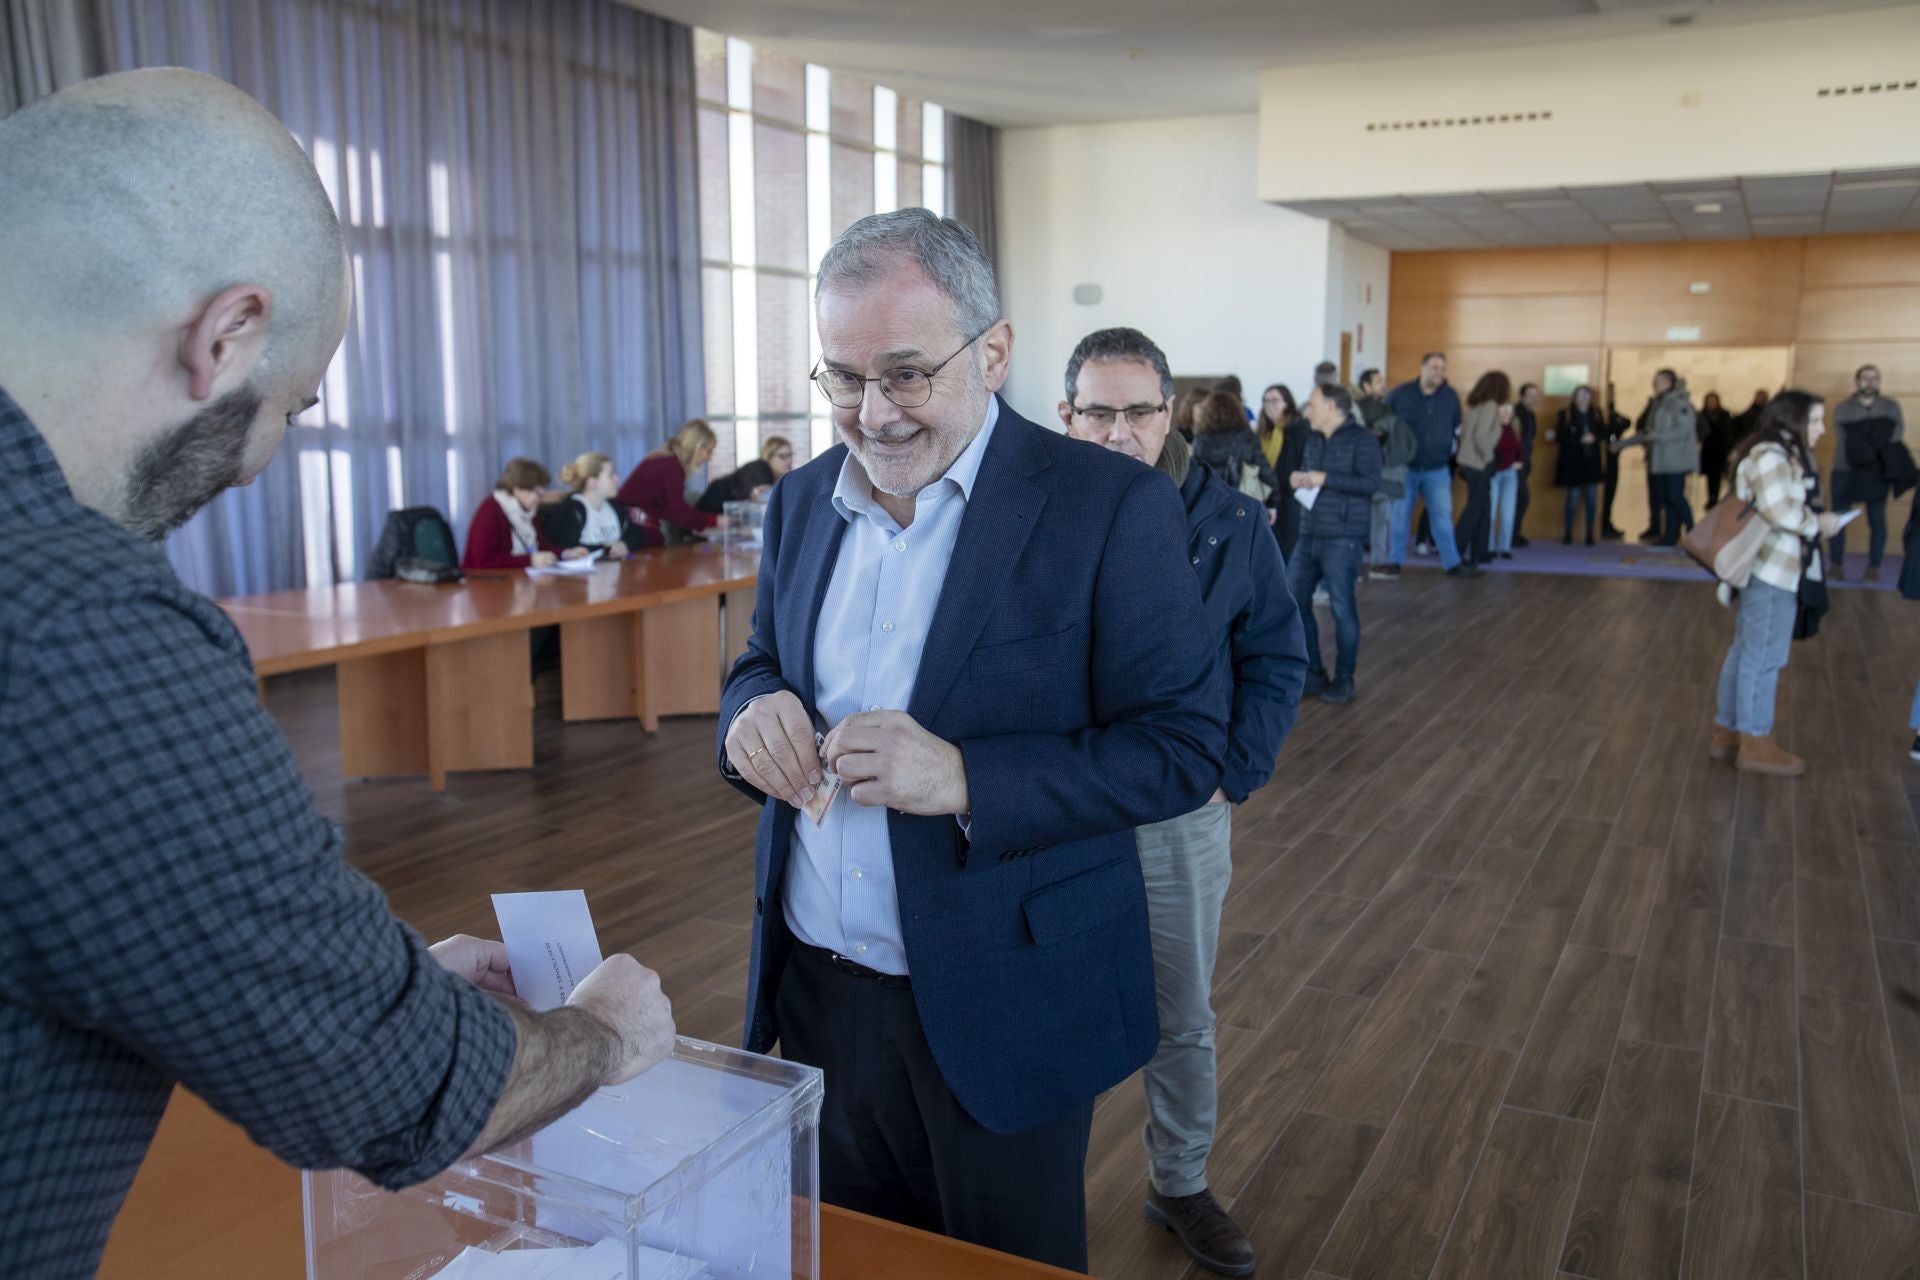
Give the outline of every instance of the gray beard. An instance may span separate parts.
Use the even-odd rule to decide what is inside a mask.
[[[123,524],[137,536],[154,541],[162,540],[241,477],[248,439],[264,398],[250,383],[224,395],[190,418],[149,443],[136,458],[129,474]]]

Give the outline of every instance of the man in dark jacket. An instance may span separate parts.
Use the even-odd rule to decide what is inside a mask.
[[[1146,1132],[1149,1166],[1148,1217],[1174,1230],[1198,1264],[1225,1275],[1245,1275],[1254,1269],[1254,1254],[1245,1234],[1208,1192],[1206,1170],[1217,1112],[1213,1017],[1209,1000],[1222,909],[1231,873],[1231,808],[1268,781],[1278,752],[1296,717],[1306,666],[1301,620],[1261,507],[1190,456],[1184,439],[1169,429],[1173,381],[1163,352],[1140,331],[1120,327],[1083,338],[1068,363],[1059,414],[1069,434],[1155,466],[1175,481],[1187,512],[1187,554],[1200,579],[1203,604],[1198,627],[1216,640],[1222,697],[1230,697],[1229,745],[1222,784],[1207,804],[1182,816],[1135,829],[1147,889],[1160,1027],[1159,1046],[1144,1072],[1149,1117]]]
[[[1542,393],[1539,385],[1529,382],[1521,385],[1514,411],[1514,424],[1520,437],[1521,451],[1515,506],[1513,546],[1525,548],[1531,541],[1524,536],[1525,520],[1530,503],[1530,477],[1538,426],[1538,413],[1542,403]]]
[[[1304,468],[1288,478],[1296,500],[1308,507],[1301,539],[1288,566],[1288,582],[1295,599],[1311,599],[1316,587],[1325,583],[1333,613],[1337,648],[1335,673],[1329,682],[1321,657],[1316,619],[1309,619],[1304,636],[1308,663],[1307,691],[1335,704],[1353,699],[1360,630],[1355,594],[1363,547],[1370,528],[1371,500],[1380,483],[1382,457],[1378,440],[1354,418],[1351,398],[1342,387],[1317,386],[1304,411],[1315,434],[1308,441]]]
[[[1432,352],[1423,357],[1419,378],[1397,387],[1387,398],[1388,408],[1412,428],[1420,446],[1407,471],[1405,493],[1394,506],[1389,561],[1400,566],[1405,560],[1415,499],[1424,500],[1444,569],[1451,573],[1462,568],[1453,525],[1453,484],[1448,462],[1453,456],[1463,415],[1459,396],[1445,380],[1447,362],[1444,353]]]
[[[1887,538],[1886,502],[1889,495],[1886,475],[1875,459],[1875,446],[1904,445],[1904,421],[1898,400],[1880,394],[1881,372],[1871,363],[1856,370],[1856,393],[1833,407],[1834,440],[1830,499],[1837,514],[1863,503],[1867,508],[1870,533],[1868,566],[1863,580],[1878,581]],[[1844,530],[1831,537],[1828,578],[1838,580],[1844,576],[1846,534]]]

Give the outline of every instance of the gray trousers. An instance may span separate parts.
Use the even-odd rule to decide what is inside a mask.
[[[1376,493],[1371,500],[1371,528],[1368,559],[1370,564],[1380,566],[1390,563],[1391,531],[1392,512],[1395,499]]]
[[[1145,881],[1154,956],[1160,1036],[1157,1051],[1143,1071],[1149,1116],[1143,1137],[1148,1154],[1150,1182],[1164,1196],[1185,1196],[1207,1188],[1206,1163],[1214,1140],[1217,1106],[1214,1015],[1209,1002],[1223,907],[1231,874],[1231,804],[1211,804],[1171,820],[1135,829]]]

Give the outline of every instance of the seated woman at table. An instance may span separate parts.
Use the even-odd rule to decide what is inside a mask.
[[[632,523],[613,499],[620,485],[612,460],[605,453],[584,453],[561,470],[560,481],[572,491],[558,501],[544,504],[537,522],[552,546],[564,553],[575,548],[604,551],[609,558],[619,560],[640,549],[661,544],[659,536]]]
[[[561,553],[536,526],[533,517],[551,476],[540,463],[524,458],[514,458],[506,465],[492,493],[480,503],[471,520],[461,565],[462,569],[501,570],[551,566]],[[567,553],[568,558],[586,554],[584,547]]]
[[[723,514],[725,503],[740,501],[765,501],[774,483],[790,471],[794,462],[794,448],[787,438],[775,435],[768,438],[762,447],[760,460],[745,464],[729,475],[718,478],[711,483],[697,504],[698,510],[717,515]]]
[[[683,425],[666,445],[647,456],[634,468],[620,488],[615,499],[638,525],[660,536],[663,541],[682,541],[719,525],[721,517],[697,509],[686,498],[687,477],[711,459],[716,438],[709,424],[696,418]]]

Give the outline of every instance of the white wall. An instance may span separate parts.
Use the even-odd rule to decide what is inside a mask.
[[[1357,76],[1352,64],[1270,70],[1262,78],[1259,191],[1272,201],[1604,185],[1896,167],[1920,161],[1920,90],[1819,98],[1819,87],[1912,80],[1920,47],[1920,5],[1784,22],[1700,25],[1616,40],[1378,61]],[[1551,120],[1368,133],[1369,124],[1548,111]]]
[[[1175,374],[1239,374],[1253,396],[1269,381],[1309,384],[1312,366],[1326,354],[1326,305],[1329,223],[1261,203],[1255,193],[1257,119],[1250,113],[1093,125],[1009,130],[1002,136],[1000,254],[1004,308],[1017,333],[1007,399],[1020,413],[1053,422],[1066,361],[1078,340],[1095,329],[1118,325],[1139,327],[1163,347]],[[1072,292],[1080,284],[1098,284],[1105,297],[1098,305],[1077,305]],[[1380,342],[1384,348],[1384,268],[1381,269]]]
[[[1325,331],[1326,357],[1338,361],[1339,341],[1342,331],[1355,336],[1349,375],[1355,381],[1367,367],[1386,368],[1390,253],[1386,250],[1351,236],[1336,224],[1329,229]]]

